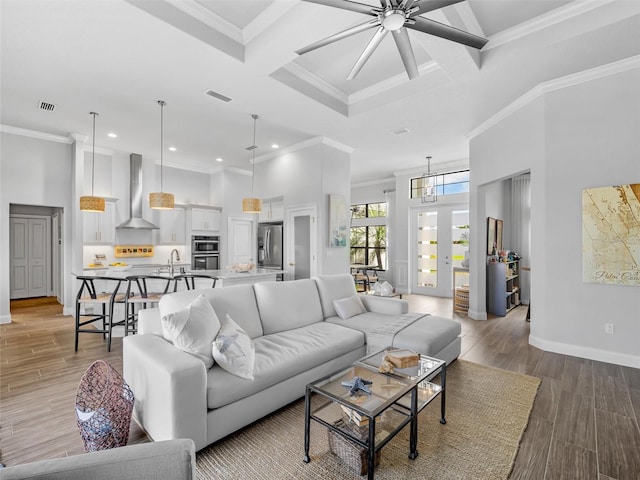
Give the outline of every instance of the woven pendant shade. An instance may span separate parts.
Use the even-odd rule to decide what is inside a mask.
[[[80,196],[80,210],[90,212],[105,212],[105,202],[104,198],[92,196]]]
[[[151,209],[169,210],[174,209],[174,194],[163,192],[163,134],[163,110],[167,103],[162,100],[156,101],[161,108],[161,126],[160,131],[161,135],[160,150],[160,181],[161,191],[152,193],[149,194],[149,204]]]
[[[261,213],[262,209],[262,203],[261,199],[254,197],[255,169],[255,152],[257,148],[256,143],[256,123],[258,118],[259,118],[257,114],[252,114],[253,122],[253,144],[251,147],[253,159],[252,164],[252,178],[251,197],[243,198],[242,203],[242,207],[243,213]]]
[[[90,112],[93,118],[93,136],[92,159],[92,171],[91,196],[81,196],[79,204],[81,211],[101,213],[105,211],[105,202],[104,198],[94,196],[95,161],[95,128],[96,118],[99,114],[95,112]]]
[[[174,195],[170,193],[160,192],[149,193],[149,204],[152,209],[174,209]]]
[[[242,208],[244,213],[260,213],[262,210],[262,200],[258,198],[244,198],[242,201]]]

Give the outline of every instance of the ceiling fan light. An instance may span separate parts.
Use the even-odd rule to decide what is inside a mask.
[[[149,204],[152,209],[169,210],[174,208],[175,201],[174,200],[174,195],[170,193],[160,192],[149,193]]]
[[[243,213],[262,213],[262,200],[258,198],[244,198],[242,201],[242,205]]]
[[[385,29],[392,31],[399,30],[404,25],[406,18],[404,11],[400,10],[390,10],[385,12],[382,20],[382,24]]]
[[[100,197],[90,196],[80,196],[80,210],[88,212],[98,212],[100,213],[105,211],[105,199]]]

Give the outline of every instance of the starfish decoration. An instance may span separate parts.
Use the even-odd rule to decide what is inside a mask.
[[[342,382],[342,385],[346,387],[350,387],[350,395],[356,394],[358,390],[360,390],[368,394],[371,394],[371,390],[365,385],[371,385],[373,382],[362,379],[356,375],[350,382]]]

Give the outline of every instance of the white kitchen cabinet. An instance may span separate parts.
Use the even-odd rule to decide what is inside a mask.
[[[159,213],[159,221],[158,244],[171,245],[184,245],[186,242],[186,212],[184,208],[177,207],[172,210],[161,210]]]
[[[192,231],[211,231],[218,232],[220,229],[220,210],[216,209],[200,208],[191,208],[191,227]]]
[[[259,221],[284,221],[284,204],[282,200],[271,200],[265,199],[263,201],[263,205],[261,213],[259,215]]]
[[[110,201],[105,201],[105,212],[82,212],[83,218],[83,240],[85,244],[115,244],[116,210],[115,203]]]

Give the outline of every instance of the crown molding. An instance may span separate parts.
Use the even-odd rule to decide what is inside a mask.
[[[372,186],[383,185],[391,183],[395,186],[395,177],[387,177],[385,178],[379,179],[361,182],[351,184],[351,188],[360,188]]]
[[[609,76],[617,74],[640,67],[640,55],[639,55],[597,67],[554,79],[540,84],[533,88],[510,104],[479,125],[465,136],[468,141],[487,130],[546,93],[592,81]]]
[[[228,172],[235,173],[240,175],[251,176],[253,175],[252,171],[239,168],[240,167],[224,167],[223,171]]]
[[[550,11],[537,17],[495,34],[489,37],[489,41],[481,51],[484,52],[497,47],[534,33],[555,24],[563,22],[580,15],[613,2],[615,0],[578,0]]]
[[[397,88],[408,83],[406,72],[402,71],[402,72],[389,78],[349,95],[348,100],[348,104],[351,105],[378,95],[392,89]],[[440,70],[440,66],[434,61],[432,60],[418,66],[419,77],[427,74]]]
[[[3,124],[0,124],[0,132],[23,136],[60,143],[71,144],[76,141],[69,136],[64,136],[47,133]],[[85,142],[87,137],[85,136]]]
[[[303,149],[319,144],[323,144],[342,151],[350,155],[354,152],[354,148],[348,146],[326,137],[318,136],[303,141],[285,148],[256,157],[255,162],[258,163],[285,155]]]
[[[430,173],[445,174],[460,170],[469,169],[469,160],[466,158],[462,159],[451,160],[442,162],[432,163],[432,168],[435,170]],[[425,172],[427,165],[425,164],[424,166],[401,170],[392,172],[395,177],[411,175],[421,175]]]
[[[275,23],[292,8],[296,6],[297,2],[292,2],[274,1],[262,12],[242,30],[242,34],[245,45],[252,41]]]
[[[337,100],[345,105],[349,104],[349,95],[300,65],[294,61],[293,61],[283,67],[282,68],[313,87],[318,89],[324,93]]]
[[[233,24],[204,7],[193,0],[166,0],[164,1],[177,9],[189,15],[207,26],[216,30],[220,33],[239,43],[244,44],[244,38],[242,30]]]
[[[95,153],[102,155],[111,156],[115,155],[114,154],[114,150],[113,149],[109,149],[98,147],[95,148]],[[84,152],[90,152],[90,154],[93,150],[92,146],[85,143],[83,148]]]

